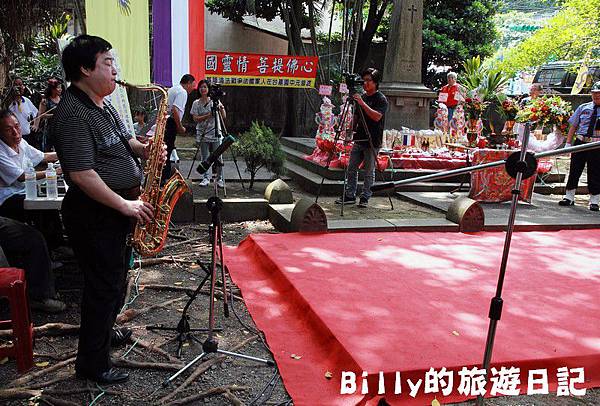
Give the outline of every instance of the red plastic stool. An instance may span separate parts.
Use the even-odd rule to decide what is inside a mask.
[[[31,321],[29,312],[24,271],[16,268],[0,268],[0,296],[8,298],[10,307],[11,319],[0,321],[0,329],[5,329],[12,328],[13,332],[13,346],[0,347],[0,357],[9,357],[16,358],[18,371],[22,373],[33,367],[33,325]]]

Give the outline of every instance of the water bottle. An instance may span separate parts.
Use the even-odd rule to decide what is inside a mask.
[[[31,161],[27,160],[26,164],[25,175],[25,185],[26,199],[37,199],[37,187],[36,174],[35,170]]]
[[[46,171],[47,199],[55,199],[58,197],[57,176],[53,163],[49,163]]]

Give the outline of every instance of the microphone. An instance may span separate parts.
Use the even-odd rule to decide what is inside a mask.
[[[202,162],[197,166],[196,171],[201,174],[203,174],[209,170],[210,168],[219,158],[236,140],[232,135],[229,135],[223,139],[223,141],[216,150],[213,151],[206,160]]]

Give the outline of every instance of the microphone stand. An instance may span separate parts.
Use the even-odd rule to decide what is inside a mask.
[[[482,367],[486,371],[485,376],[486,386],[489,381],[491,360],[497,325],[501,317],[503,304],[502,291],[511,243],[521,185],[525,173],[528,172],[526,178],[535,174],[535,169],[538,163],[534,158],[533,163],[526,161],[527,147],[530,134],[530,123],[526,123],[521,149],[518,162],[514,163],[513,170],[509,170],[509,163],[507,163],[507,171],[515,180],[514,186],[512,192],[512,199],[505,240],[495,296],[491,300],[490,307],[488,316],[490,320],[487,336],[484,358]],[[477,398],[477,405],[482,406],[484,403],[484,397],[480,394]],[[529,164],[534,164],[532,169]]]
[[[229,316],[226,287],[226,267],[223,256],[222,233],[222,223],[220,215],[224,202],[215,194],[216,195],[208,199],[206,205],[211,214],[211,223],[209,230],[211,241],[211,264],[210,273],[206,276],[210,276],[210,290],[209,307],[208,334],[207,338],[202,344],[202,352],[178,371],[163,382],[163,387],[167,386],[185,371],[202,359],[212,353],[217,353],[225,355],[253,361],[272,366],[276,364],[272,361],[238,353],[222,350],[218,348],[218,342],[215,337],[214,332],[218,330],[215,327],[215,308],[214,310],[217,273],[217,269],[220,268],[222,283],[223,294],[224,314],[225,318]]]

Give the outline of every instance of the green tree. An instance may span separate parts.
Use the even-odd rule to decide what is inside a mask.
[[[593,57],[600,55],[600,12],[600,0],[565,0],[559,12],[547,22],[546,26],[537,31],[530,37],[517,46],[507,50],[503,53],[500,67],[509,72],[515,72],[532,68],[553,60],[573,60],[582,59],[590,50]]]
[[[63,13],[60,0],[2,0],[0,4],[0,99],[4,99],[10,84],[9,71],[13,70],[18,63],[22,62],[24,58],[32,58],[34,53],[39,50],[40,36],[51,37],[51,28]],[[47,51],[56,53],[56,48]]]
[[[245,161],[247,169],[251,176],[249,188],[253,188],[255,177],[258,171],[263,167],[278,175],[283,172],[285,156],[282,150],[279,139],[270,128],[261,123],[254,121],[248,131],[241,135],[240,139],[232,145],[232,149],[235,154],[243,157]]]
[[[448,66],[457,71],[464,61],[478,55],[484,58],[493,54],[495,50],[493,44],[497,36],[493,18],[500,6],[500,1],[496,0],[424,0],[423,44],[422,67],[423,81],[430,86],[438,86],[434,77],[435,71],[431,66]]]
[[[458,72],[463,62],[478,55],[484,58],[494,53],[494,42],[498,36],[493,19],[501,5],[501,0],[424,0],[422,71],[423,82],[428,86],[438,87],[445,78],[445,74],[436,76],[436,67],[447,66]],[[377,35],[386,41],[389,34],[390,12],[385,14],[377,30]]]
[[[366,19],[363,18],[364,22],[360,24],[360,28],[354,63],[354,71],[359,72],[368,66],[364,65],[367,61],[372,42],[383,20],[387,18],[389,26],[389,17],[393,4],[393,0],[370,0],[365,3],[366,15]]]

